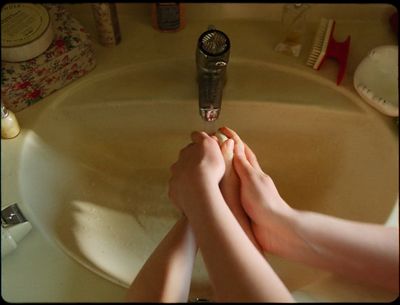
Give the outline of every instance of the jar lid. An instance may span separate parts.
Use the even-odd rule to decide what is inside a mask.
[[[37,56],[46,50],[52,41],[53,37],[53,32],[48,11],[43,5],[26,3],[10,3],[3,6],[1,10],[1,38],[2,60],[9,61],[21,61],[30,59]],[[5,53],[6,58],[4,58],[3,53]]]

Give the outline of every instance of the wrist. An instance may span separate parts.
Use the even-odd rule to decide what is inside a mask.
[[[203,206],[209,204],[210,198],[214,195],[218,189],[219,192],[218,183],[213,182],[200,179],[188,181],[187,182],[184,188],[182,188],[181,193],[178,199],[178,205],[180,206],[185,217],[188,217],[188,215],[191,211]]]
[[[219,188],[217,184],[211,184],[207,185],[203,184],[199,184],[195,186],[192,186],[193,191],[190,192],[191,195],[188,195],[183,210],[184,216],[185,214],[190,224],[194,218],[200,219],[211,210],[209,209],[216,205],[221,198],[223,201],[223,197]]]

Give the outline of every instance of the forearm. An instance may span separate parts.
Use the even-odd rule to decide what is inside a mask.
[[[192,226],[208,271],[211,282],[216,293],[217,301],[271,301],[284,302],[293,300],[287,289],[262,255],[252,243],[240,226],[224,200],[218,187],[203,192],[196,200],[186,214]]]
[[[143,302],[186,302],[188,299],[193,266],[197,250],[197,246],[192,229],[187,221],[186,217],[182,217],[168,233],[151,255],[142,268],[132,283],[127,296],[128,301]]]
[[[285,223],[290,223],[288,231],[283,231],[286,236],[281,236],[284,241],[280,246],[275,247],[275,254],[321,268],[359,280],[367,281],[392,290],[398,290],[399,280],[399,233],[398,228],[390,228],[379,225],[356,222],[311,212],[296,211]]]

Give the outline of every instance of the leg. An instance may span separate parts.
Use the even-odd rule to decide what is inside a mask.
[[[234,142],[232,139],[228,139],[223,142],[220,140],[221,151],[224,157],[225,163],[225,173],[220,183],[220,188],[223,196],[227,204],[242,228],[245,232],[248,237],[260,252],[262,250],[256,239],[254,235],[251,227],[251,223],[249,218],[242,207],[240,200],[240,182],[239,178],[236,173],[233,166],[233,156]]]

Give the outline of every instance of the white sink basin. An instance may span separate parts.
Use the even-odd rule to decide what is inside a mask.
[[[196,81],[193,57],[179,60],[151,62],[131,66],[88,78],[67,88],[56,101],[31,110],[32,117],[24,127],[19,170],[19,188],[28,218],[52,241],[89,269],[127,288],[152,251],[180,215],[166,197],[170,165],[176,161],[180,149],[188,143],[190,131],[208,128],[198,114]],[[228,68],[228,80],[224,94],[221,116],[214,127],[226,125],[236,130],[257,154],[264,169],[273,177],[282,196],[295,208],[315,211],[354,220],[384,223],[395,205],[398,194],[398,135],[385,118],[363,102],[353,93],[315,75],[282,66],[254,61],[233,59]],[[274,268],[292,291],[318,280],[327,273],[267,255]],[[193,296],[209,297],[208,277],[199,255],[193,277]]]

